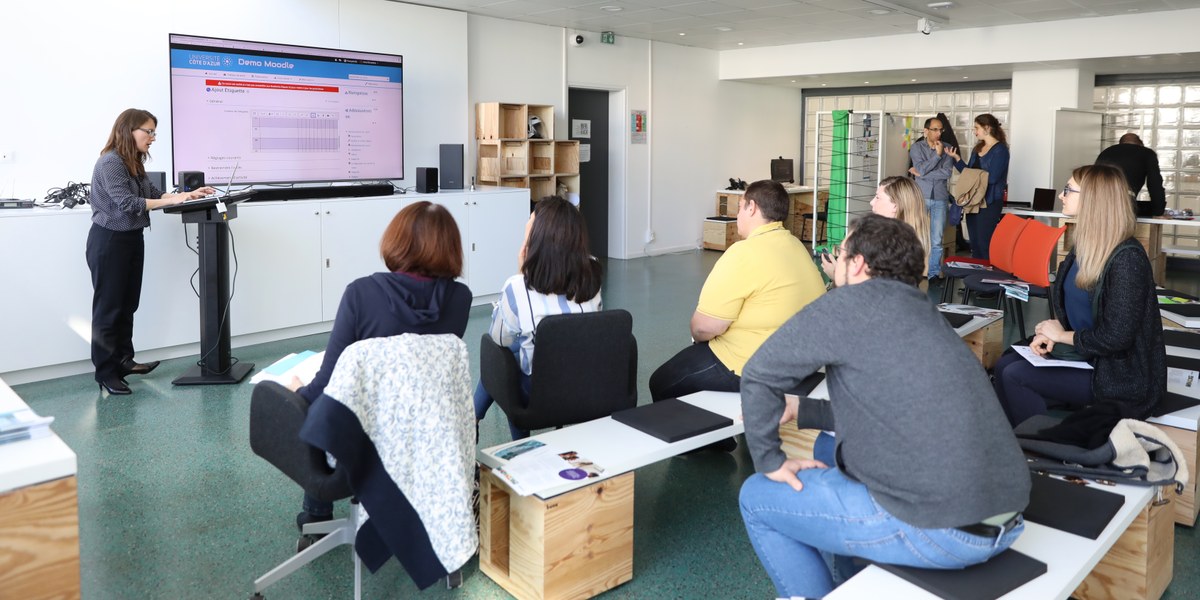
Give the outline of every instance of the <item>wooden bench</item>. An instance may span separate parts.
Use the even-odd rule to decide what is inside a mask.
[[[604,469],[602,476],[562,485],[531,496],[518,496],[489,470],[502,465],[493,452],[519,442],[512,442],[477,451],[477,460],[481,465],[480,498],[480,570],[518,599],[589,598],[633,579],[633,528],[634,473],[636,469],[742,433],[740,394],[721,392],[699,392],[682,400],[733,419],[732,426],[669,444],[606,417],[531,437],[561,451],[574,450]]]

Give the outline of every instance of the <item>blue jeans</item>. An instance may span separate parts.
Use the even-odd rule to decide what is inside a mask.
[[[474,401],[475,415],[477,423],[483,419],[494,400],[484,388],[481,380],[477,385],[474,394]],[[520,380],[521,401],[524,406],[528,406],[531,387],[531,377],[522,373]],[[529,437],[531,432],[517,428],[510,419],[508,423],[512,440],[523,439]]]
[[[772,481],[762,474],[754,474],[742,485],[739,504],[752,545],[777,590],[779,596],[823,597],[833,589],[834,582],[822,552],[844,556],[855,556],[877,562],[936,569],[958,569],[985,561],[1009,547],[1023,531],[1023,521],[997,538],[973,535],[954,528],[924,529],[914,527],[892,516],[875,502],[864,485],[849,479],[838,468],[802,470],[797,474],[804,487],[799,493],[786,484]]]
[[[948,200],[934,200],[926,198],[925,202],[930,214],[930,243],[929,266],[928,274],[930,278],[937,277],[940,273],[940,268],[943,256],[943,234],[946,225],[948,208]]]
[[[700,391],[719,391],[736,392],[740,390],[740,377],[724,365],[710,349],[708,342],[698,342],[686,347],[656,369],[650,378],[649,385],[652,401],[658,401],[669,398],[676,398]]]

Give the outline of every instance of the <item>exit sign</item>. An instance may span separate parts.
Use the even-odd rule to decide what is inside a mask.
[[[615,44],[615,33],[611,31],[606,31],[601,33],[601,43],[610,44]]]

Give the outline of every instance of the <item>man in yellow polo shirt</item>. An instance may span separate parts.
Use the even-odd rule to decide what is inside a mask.
[[[682,396],[699,391],[739,391],[741,373],[745,364],[763,342],[787,320],[825,291],[824,282],[806,248],[781,224],[788,211],[789,197],[781,184],[763,179],[750,185],[739,203],[737,218],[738,232],[743,239],[729,247],[712,269],[701,291],[698,305],[690,324],[693,343],[660,366],[651,376],[649,385],[653,401]]]

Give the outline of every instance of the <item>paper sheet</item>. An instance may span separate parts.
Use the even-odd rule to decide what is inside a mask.
[[[1011,347],[1035,367],[1066,367],[1090,370],[1094,368],[1089,363],[1082,361],[1070,361],[1050,358],[1046,358],[1036,355],[1030,347],[1015,345]]]

